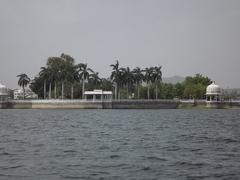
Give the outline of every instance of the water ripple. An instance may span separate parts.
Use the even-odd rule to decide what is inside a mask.
[[[231,179],[240,179],[240,131],[239,110],[235,110],[0,110],[0,179],[9,180],[21,179],[26,180],[35,179],[39,180],[44,179],[62,180],[69,179],[134,179],[138,180],[153,179],[216,179],[220,180]]]

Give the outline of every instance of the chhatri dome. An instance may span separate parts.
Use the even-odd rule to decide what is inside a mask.
[[[213,83],[208,86],[207,85],[206,92],[206,99],[207,107],[219,107],[220,102],[222,102],[223,93],[222,88],[218,85],[215,84],[215,82],[211,82]]]
[[[206,91],[206,95],[221,95],[222,94],[222,90],[219,85],[216,85],[215,82],[212,82],[212,85],[211,83],[208,87],[207,85]]]

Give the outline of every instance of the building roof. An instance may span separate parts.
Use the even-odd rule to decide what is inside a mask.
[[[219,85],[216,85],[214,81],[213,83],[208,86],[207,85],[206,91],[206,95],[221,95],[222,94],[222,90]]]
[[[0,88],[6,88],[6,86],[0,83]]]
[[[112,95],[112,91],[107,91],[99,90],[96,90],[92,91],[86,91],[85,90],[84,95]]]
[[[8,91],[6,87],[6,86],[0,83],[0,96],[7,96],[8,95]]]

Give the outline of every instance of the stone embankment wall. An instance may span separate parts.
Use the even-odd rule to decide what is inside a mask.
[[[123,100],[103,101],[69,100],[26,100],[24,101],[18,100],[16,101],[0,102],[0,109],[178,109],[176,108],[182,109],[207,108],[207,103],[203,100],[180,100],[182,101],[174,100]],[[227,102],[223,102],[219,105],[218,103],[216,107],[212,104],[210,108],[240,108],[240,101],[228,101]]]
[[[32,109],[102,109],[102,102],[76,102],[72,101],[66,102],[62,101],[64,102],[48,103],[32,103]]]
[[[180,100],[180,102],[178,106],[179,109],[187,109],[202,108],[206,108],[206,101],[204,100]]]
[[[110,101],[97,101],[75,100],[27,100],[23,101],[17,100],[19,101],[12,101],[1,103],[0,108],[9,109],[176,109],[179,103],[176,101],[154,100],[132,100]]]
[[[178,107],[179,103],[178,101],[170,100],[120,100],[118,101],[113,101],[112,104],[112,109],[176,109]]]
[[[200,109],[206,108],[219,109],[225,109],[236,108],[240,108],[240,101],[231,101],[215,102],[208,102],[207,104],[205,100],[181,100],[179,104],[178,108],[183,109],[188,109],[186,108],[195,109],[193,108]]]
[[[8,101],[6,102],[0,102],[0,109],[31,109],[32,107],[32,103],[28,101],[26,102],[16,102]]]
[[[94,101],[76,100],[29,100],[21,101],[23,100],[18,100],[16,101],[2,102],[0,106],[0,108],[11,109],[102,109],[104,105],[104,107],[111,107],[111,102],[104,102],[98,101],[92,102]]]

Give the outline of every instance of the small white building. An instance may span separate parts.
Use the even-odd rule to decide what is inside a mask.
[[[19,89],[15,89],[14,92],[14,100],[23,99],[23,90]]]
[[[8,99],[8,90],[6,86],[0,83],[0,101],[4,101]]]
[[[92,99],[93,101],[98,100],[102,100],[100,101],[107,100],[112,100],[112,91],[95,90],[94,90],[92,91],[86,91],[84,92],[84,96],[86,100],[88,99]]]
[[[221,86],[215,84],[215,82],[213,82],[213,83],[208,86],[207,85],[206,92],[206,101],[207,107],[216,107],[220,106],[222,101],[223,101],[223,89],[219,87]]]
[[[38,99],[38,96],[33,92],[29,89],[25,89],[25,99]],[[23,99],[23,89],[15,89],[14,92],[14,99],[16,100]]]

